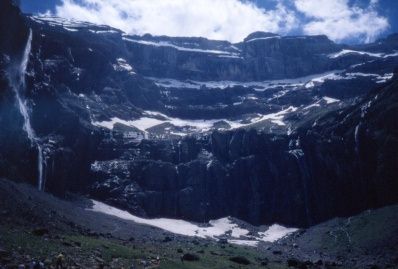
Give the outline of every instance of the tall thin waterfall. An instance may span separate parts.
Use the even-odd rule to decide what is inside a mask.
[[[38,143],[37,142],[38,156],[38,189],[43,192],[45,185],[44,169],[46,164],[45,159],[43,155],[43,151],[42,146]]]
[[[307,220],[309,224],[312,223],[311,212],[310,213],[309,203],[310,205],[309,195],[308,182],[310,178],[310,174],[305,160],[304,153],[302,149],[293,149],[295,150],[290,150],[289,153],[290,154],[295,157],[299,170],[304,193],[304,198],[305,208]]]
[[[23,97],[23,94],[26,89],[26,80],[25,78],[31,50],[32,36],[32,31],[30,28],[27,43],[25,47],[23,56],[22,60],[20,64],[15,71],[14,76],[10,78],[11,85],[15,94],[17,100],[17,104],[20,112],[23,117],[24,121],[23,128],[27,135],[32,147],[36,145],[38,152],[38,190],[44,190],[44,173],[45,159],[43,155],[43,149],[38,138],[35,133],[33,129],[31,124],[28,105],[26,101]]]
[[[29,113],[26,101],[21,97],[21,92],[25,91],[26,87],[26,82],[25,77],[31,49],[32,36],[32,32],[30,29],[28,40],[26,45],[21,63],[17,71],[17,74],[15,78],[13,78],[13,87],[17,100],[19,110],[24,119],[24,127],[23,127],[27,134],[29,139],[33,146],[36,141],[36,136],[34,131],[31,125]]]

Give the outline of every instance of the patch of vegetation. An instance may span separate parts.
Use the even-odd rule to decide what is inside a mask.
[[[39,236],[34,234],[26,228],[18,228],[0,225],[0,245],[10,252],[14,253],[13,262],[17,264],[23,263],[27,264],[31,260],[42,260],[49,264],[55,264],[56,257],[61,253],[65,254],[65,264],[83,268],[96,267],[102,264],[113,268],[130,267],[133,263],[136,268],[144,268],[144,262],[151,268],[172,269],[172,268],[191,269],[226,268],[265,268],[261,264],[262,258],[255,249],[227,244],[223,245],[215,243],[205,244],[193,243],[189,241],[185,243],[177,242],[156,242],[140,243],[119,240],[114,238],[96,237],[79,234],[68,234],[51,232],[47,235]],[[181,256],[188,253],[197,256],[200,260],[188,261],[181,261]],[[243,257],[249,261],[251,265],[238,264],[233,261],[232,257]],[[286,268],[285,264],[269,263],[266,268],[282,269]],[[178,249],[182,249],[182,253],[178,253]]]

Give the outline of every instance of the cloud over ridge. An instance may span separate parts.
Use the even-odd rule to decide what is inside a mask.
[[[348,0],[273,0],[275,4],[272,9],[261,8],[247,0],[108,0],[62,0],[62,4],[57,6],[55,10],[55,15],[66,18],[108,25],[120,29],[129,34],[136,34],[140,35],[148,33],[155,35],[182,36],[199,36],[211,39],[226,40],[233,42],[240,42],[251,33],[257,31],[263,31],[276,33],[284,35],[293,33],[314,34],[325,34],[335,41],[343,41],[354,38],[361,42],[372,42],[389,27],[388,20],[376,12],[377,0],[371,0],[367,6],[361,8],[355,5],[350,5]]]
[[[267,11],[256,6],[250,2],[244,2],[237,0],[199,0],[195,1],[189,0],[83,0],[79,1],[69,0],[63,0],[63,4],[56,7],[56,15],[61,17],[81,20],[113,26],[131,34],[140,34],[150,33],[154,35],[183,36],[200,36],[212,39],[227,40],[234,42],[242,41],[249,34],[257,30],[282,33],[287,33],[295,26],[296,20],[294,13],[288,10],[282,5],[277,5],[276,9]]]

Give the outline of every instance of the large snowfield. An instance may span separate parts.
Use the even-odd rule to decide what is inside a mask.
[[[182,220],[162,218],[154,219],[147,219],[135,216],[128,212],[121,210],[98,201],[92,200],[93,204],[88,210],[114,216],[125,220],[129,220],[139,224],[147,225],[161,229],[175,234],[192,237],[196,237],[217,240],[221,237],[230,239],[227,241],[232,244],[251,246],[256,246],[260,242],[274,242],[296,231],[296,228],[287,228],[277,224],[270,226],[262,232],[259,232],[257,236],[249,235],[250,231],[241,227],[237,224],[233,222],[232,218],[228,217],[209,221],[205,226]]]

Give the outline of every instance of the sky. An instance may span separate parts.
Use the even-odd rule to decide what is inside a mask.
[[[282,35],[315,35],[322,34],[326,35],[332,40],[339,43],[369,43],[394,32],[398,32],[398,0],[392,0],[194,0],[50,0],[21,0],[21,9],[26,13],[41,14],[45,13],[61,17],[101,24],[105,24],[122,30],[127,33],[140,35],[148,33],[155,35],[182,36],[202,36],[210,39],[225,40],[232,42],[240,42],[251,33],[257,31],[273,32]]]

